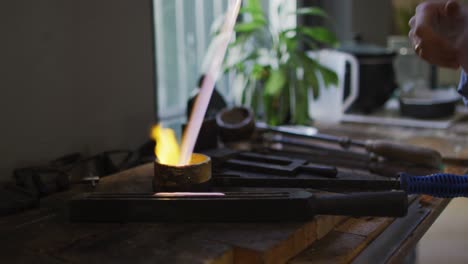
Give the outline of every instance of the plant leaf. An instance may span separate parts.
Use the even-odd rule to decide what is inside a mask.
[[[304,79],[309,88],[311,88],[313,93],[313,97],[314,99],[318,99],[320,96],[320,85],[318,81],[317,74],[315,70],[311,70],[309,69],[307,73],[305,71],[304,74],[305,74]]]
[[[294,12],[290,14],[307,15],[317,16],[321,17],[328,18],[328,16],[326,12],[323,9],[315,7],[302,7],[304,8],[299,8]]]
[[[263,23],[263,25],[267,25],[267,21],[263,13],[263,9],[247,8],[245,7],[240,9],[240,13],[245,14],[251,15],[252,19],[253,20],[248,22],[256,22]]]
[[[251,22],[239,23],[235,25],[235,31],[239,33],[250,33],[260,29],[264,27],[264,23],[263,23],[259,21],[253,21]]]
[[[246,3],[245,8],[250,9],[258,10],[262,10],[261,1],[259,0],[250,0],[246,1]]]
[[[303,63],[304,71],[304,80],[306,84],[306,89],[310,88],[311,89],[312,89],[313,94],[313,98],[316,99],[320,96],[320,88],[317,76],[317,70],[318,70],[316,66],[318,63],[314,60],[303,53],[299,53],[298,56],[302,62]]]
[[[245,6],[244,8],[243,6],[244,10],[249,10],[250,15],[251,14],[254,21],[264,21],[265,25],[266,24],[266,20],[264,15],[262,6],[260,0],[250,0],[248,1],[247,1]]]
[[[279,43],[280,45],[283,44],[285,45],[288,51],[288,52],[292,53],[293,52],[297,49],[297,37],[293,36],[294,37],[289,37],[287,36],[287,32],[280,32],[278,36],[279,36]]]
[[[264,94],[263,97],[264,110],[264,114],[266,121],[269,125],[275,126],[280,124],[280,113],[274,110],[276,109],[277,111],[278,99],[271,96]]]
[[[320,64],[320,63],[304,54],[300,57],[303,62],[304,68],[304,77],[313,90],[314,99],[318,98],[320,94],[320,90],[318,86],[318,81],[316,76],[317,72],[321,74],[325,87],[327,88],[331,85],[337,85],[339,80],[337,74],[332,70],[327,67]]]
[[[295,90],[296,95],[295,96],[296,100],[295,101],[295,106],[294,104],[295,109],[293,117],[293,123],[298,124],[304,125],[308,123],[309,122],[308,113],[307,87],[305,80],[297,80],[296,85],[298,86]]]
[[[316,27],[309,27],[301,26],[296,28],[296,31],[316,41],[326,44],[331,45],[335,45],[337,44],[337,40],[334,34],[326,28],[318,26]]]
[[[267,73],[268,75],[268,70],[266,66],[256,63],[255,63],[252,68],[252,75],[255,80],[260,80],[264,78]]]
[[[317,69],[321,74],[323,78],[325,86],[328,87],[331,85],[337,85],[339,80],[337,74],[332,70],[318,63],[316,65]]]
[[[264,93],[267,96],[275,97],[279,96],[282,90],[286,83],[286,77],[284,72],[279,69],[277,69],[271,71],[269,76],[265,84],[265,88]]]
[[[258,14],[263,14],[262,10],[261,8],[253,7],[243,7],[241,8],[240,8],[239,12],[241,13]]]
[[[250,81],[248,78],[247,81],[245,84],[245,85],[242,90],[241,103],[244,105],[248,103],[246,102],[248,97],[250,98],[251,95],[248,94],[249,90]]]
[[[303,38],[304,44],[308,46],[311,50],[315,50],[319,49],[318,45],[314,42],[308,38]]]

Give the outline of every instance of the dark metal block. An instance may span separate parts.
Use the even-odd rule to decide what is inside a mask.
[[[215,195],[211,196],[204,196],[190,195],[182,197],[176,195],[160,197],[150,194],[86,194],[70,201],[70,219],[74,221],[97,222],[267,222],[290,221],[305,221],[317,214],[348,215],[359,216],[382,216],[395,217],[404,216],[407,211],[408,202],[406,193],[400,191],[389,192],[317,195],[304,191],[283,191],[281,192],[248,192],[226,193],[222,196]]]

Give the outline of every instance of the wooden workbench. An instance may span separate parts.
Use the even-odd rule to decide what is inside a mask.
[[[400,219],[386,218],[353,218],[338,216],[318,216],[309,222],[293,223],[264,223],[260,224],[244,223],[201,223],[179,224],[148,223],[140,224],[110,224],[70,223],[67,218],[66,201],[80,192],[87,191],[86,186],[76,186],[70,191],[57,194],[42,200],[40,208],[12,216],[0,218],[0,256],[3,263],[249,263],[345,263],[354,261],[363,263],[376,260],[396,263],[412,250],[418,241],[450,201],[426,197],[413,197],[408,216]],[[151,189],[152,165],[148,164],[104,179],[102,187],[113,189],[121,188],[130,192],[147,188]],[[464,167],[449,166],[445,169],[458,173],[463,172]],[[132,179],[132,184],[122,184],[119,178]],[[386,250],[382,253],[380,243],[384,243]],[[419,144],[424,144],[424,140],[414,140]],[[407,227],[401,232],[399,226]],[[393,235],[388,236],[389,229]],[[331,133],[334,128],[328,128]]]

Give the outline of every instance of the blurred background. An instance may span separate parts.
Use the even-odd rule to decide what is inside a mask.
[[[120,0],[41,0],[1,1],[0,9],[2,40],[0,44],[1,72],[0,85],[2,93],[0,97],[2,127],[0,141],[0,181],[8,181],[14,168],[41,163],[71,152],[81,152],[89,155],[110,149],[133,149],[147,140],[151,125],[158,120],[177,128],[186,120],[187,102],[196,88],[202,64],[211,40],[212,25],[226,10],[228,1],[212,0],[146,0],[142,1]],[[415,87],[430,89],[442,87],[455,88],[459,79],[459,71],[432,67],[415,56],[407,39],[407,23],[419,1],[393,0],[306,0],[300,1],[262,0],[263,9],[267,11],[269,23],[316,25],[324,25],[336,34],[340,44],[351,43],[370,45],[394,52],[395,56],[392,60],[397,87],[410,91]],[[453,203],[422,241],[419,253],[423,263],[440,263],[445,255],[461,257],[449,261],[446,257],[443,262],[462,263],[467,257],[465,231],[455,232],[457,224],[463,226],[468,222],[468,214],[463,213],[468,205],[464,198]],[[280,4],[290,11],[305,6],[322,7],[332,19],[324,22],[315,18],[301,18],[293,17],[286,21],[280,21],[273,14]],[[231,77],[225,74],[217,83],[217,91],[232,104]],[[379,106],[363,114],[373,115],[384,106]],[[392,90],[387,99],[395,96]]]
[[[144,141],[153,122],[158,119],[170,124],[185,122],[187,101],[196,88],[203,60],[211,39],[210,31],[213,23],[226,10],[228,1],[204,0],[161,0],[132,2],[128,0],[76,1],[47,0],[43,1],[21,0],[17,1],[4,1],[0,4],[1,26],[4,37],[1,43],[2,67],[0,82],[2,89],[0,118],[5,122],[0,140],[2,161],[0,168],[0,179],[8,178],[12,168],[35,162],[45,161],[72,151],[95,153],[111,148],[132,148]],[[272,0],[263,0],[262,5],[267,12],[274,13],[275,8],[281,3],[291,10],[301,6],[316,6],[324,8],[331,18],[328,27],[335,32],[341,44],[358,39],[364,43],[386,48],[394,48],[399,55],[395,58],[394,65],[398,81],[406,79],[400,73],[416,74],[424,83],[431,83],[431,67],[415,57],[407,43],[405,22],[412,13],[417,1],[363,0],[292,1]],[[456,86],[459,77],[457,71],[436,69],[436,86]],[[228,75],[217,82],[217,89],[229,102],[230,96]],[[300,21],[292,17],[288,23],[322,23],[312,20]],[[412,65],[411,71],[407,70],[408,65]],[[411,63],[399,63],[406,60]]]

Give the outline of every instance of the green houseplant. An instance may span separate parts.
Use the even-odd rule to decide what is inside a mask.
[[[314,99],[320,97],[319,78],[323,80],[325,86],[338,83],[338,77],[333,71],[323,66],[315,60],[307,56],[306,52],[320,47],[337,45],[336,37],[326,28],[319,26],[304,26],[300,25],[290,28],[279,27],[275,29],[269,26],[259,0],[248,0],[241,10],[242,20],[237,23],[235,29],[236,37],[229,47],[225,62],[225,71],[230,73],[235,79],[234,84],[240,103],[252,107],[269,125],[276,125],[284,123],[299,124],[309,124],[308,109],[308,89],[312,89]],[[314,16],[324,19],[328,18],[324,11],[315,7],[299,8],[295,12],[285,11],[280,4],[277,10],[278,19],[296,15],[303,16]]]

